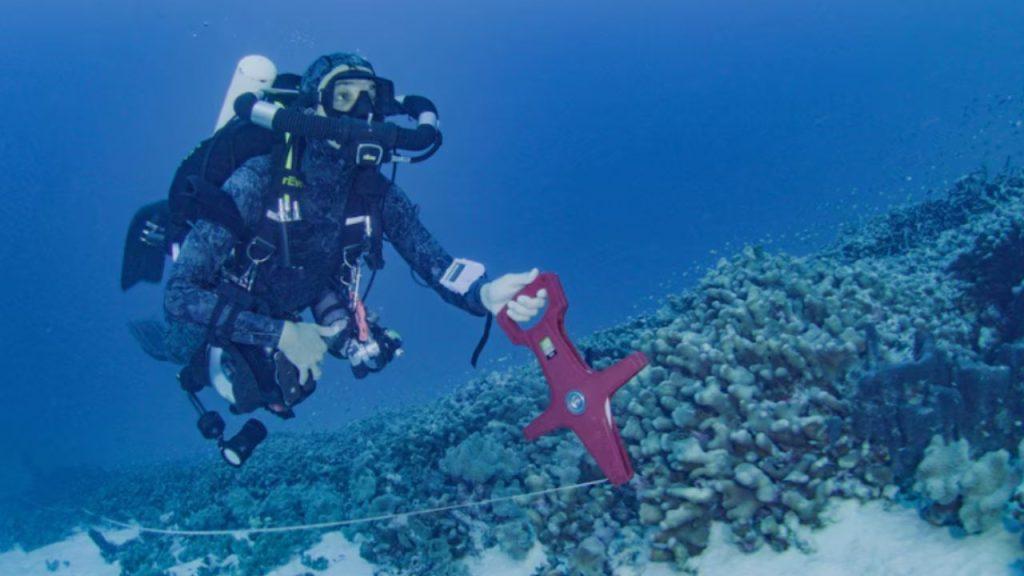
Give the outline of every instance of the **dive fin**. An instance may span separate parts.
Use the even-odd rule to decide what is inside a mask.
[[[128,323],[128,327],[133,337],[140,345],[144,352],[159,361],[171,361],[171,356],[167,349],[166,341],[168,329],[164,323],[158,320],[149,319],[147,320],[133,320]]]
[[[129,227],[125,244],[121,275],[121,290],[127,290],[141,281],[159,283],[162,278],[165,258],[167,254],[167,232],[170,216],[168,201],[162,200],[142,207],[135,214]]]

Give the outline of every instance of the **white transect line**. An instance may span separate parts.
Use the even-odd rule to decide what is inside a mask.
[[[226,530],[182,530],[155,528],[115,520],[83,508],[84,512],[110,524],[120,527],[134,529],[144,533],[174,536],[227,536],[242,537],[252,534],[278,533],[300,531],[330,529],[354,524],[374,522],[398,518],[430,514],[524,498],[530,498],[546,494],[583,488],[608,482],[607,478],[587,482],[502,497],[406,512],[366,517],[355,519],[320,523],[272,527]]]

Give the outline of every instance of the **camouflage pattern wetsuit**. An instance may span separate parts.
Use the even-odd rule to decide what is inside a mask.
[[[238,315],[233,327],[217,326],[230,341],[238,344],[276,347],[285,319],[294,320],[307,308],[313,308],[317,322],[324,322],[316,313],[324,302],[346,301],[348,292],[341,282],[347,271],[343,259],[346,206],[353,195],[354,170],[336,149],[324,142],[314,141],[307,146],[302,165],[306,182],[301,199],[302,221],[293,224],[296,239],[292,245],[293,267],[287,269],[276,256],[259,267],[252,292],[264,306],[262,312],[244,311]],[[218,301],[217,291],[225,266],[230,263],[236,240],[226,227],[201,219],[194,223],[171,270],[165,293],[165,312],[171,328],[167,346],[174,361],[187,363],[195,351],[206,342],[207,332]],[[480,299],[480,288],[487,278],[479,278],[464,295],[453,292],[442,286],[438,280],[454,260],[437,242],[419,220],[416,207],[399,187],[390,185],[381,199],[381,225],[385,236],[403,258],[444,300],[475,315],[482,316],[488,314]],[[263,218],[272,169],[269,155],[250,159],[230,177],[223,188],[234,200],[247,226],[256,227]]]

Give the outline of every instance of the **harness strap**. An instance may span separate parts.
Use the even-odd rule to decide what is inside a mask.
[[[220,295],[220,290],[218,290],[218,297],[214,307],[209,321],[207,325],[207,331],[206,340],[211,343],[218,344],[223,344],[225,340],[221,338],[223,331],[221,327],[221,317],[225,308],[229,305],[229,301]],[[228,336],[230,336],[231,330],[228,330]]]
[[[369,269],[375,271],[383,268],[384,264],[383,253],[383,230],[382,205],[391,182],[375,168],[358,168],[353,183],[352,191],[363,199],[367,211],[373,223],[369,240],[369,248],[364,258]]]
[[[383,248],[383,220],[381,216],[382,210],[383,196],[378,202],[371,202],[371,216],[377,224],[370,238],[370,245],[366,260],[368,266],[374,273],[384,267]]]
[[[207,341],[215,345],[222,346],[230,342],[239,314],[252,307],[254,300],[251,294],[229,281],[225,281],[220,284],[217,289],[218,298],[211,315],[207,328]]]

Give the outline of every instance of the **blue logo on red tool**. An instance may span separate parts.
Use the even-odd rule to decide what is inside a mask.
[[[571,414],[578,415],[582,415],[586,409],[586,398],[579,390],[572,390],[566,395],[565,399],[566,407]]]

